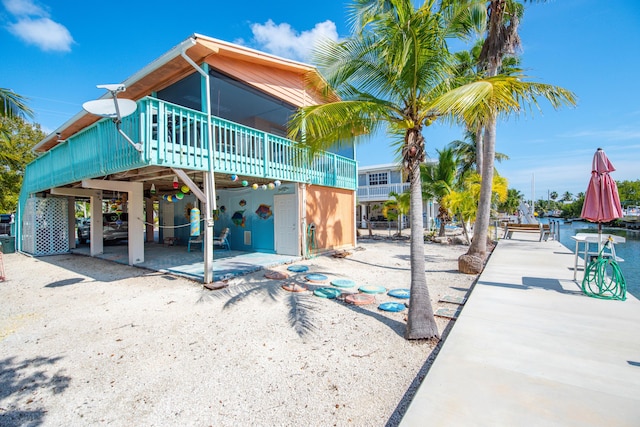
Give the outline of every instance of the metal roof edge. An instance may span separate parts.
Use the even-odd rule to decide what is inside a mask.
[[[137,81],[161,67],[176,57],[179,56],[184,48],[188,49],[196,44],[196,35],[194,34],[183,41],[144,67],[122,82],[125,86],[125,87]],[[65,129],[85,115],[90,114],[84,111],[81,111],[75,115],[64,123],[41,141],[32,147],[32,151],[39,155],[38,149],[53,139]],[[105,99],[111,97],[110,93],[107,92],[97,99]]]

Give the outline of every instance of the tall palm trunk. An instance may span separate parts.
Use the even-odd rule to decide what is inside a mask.
[[[476,172],[482,176],[483,163],[484,151],[483,128],[479,127],[476,131],[475,135],[476,149]]]
[[[410,155],[406,164],[409,171],[410,181],[410,209],[411,225],[410,255],[411,271],[410,302],[405,339],[426,339],[440,337],[434,315],[426,280],[425,265],[424,234],[422,224],[423,205],[420,169],[420,162],[421,154]],[[420,152],[424,154],[424,140],[419,131],[412,130],[407,137],[408,141],[416,141],[415,145],[421,146]]]
[[[484,138],[484,159],[482,175],[482,181],[478,206],[478,217],[477,215],[474,231],[474,237],[467,253],[470,255],[475,255],[484,258],[486,255],[488,230],[490,219],[492,192],[492,187],[494,167],[496,127],[496,117],[494,115],[489,118],[485,127]]]
[[[483,154],[481,174],[482,179],[478,211],[474,231],[474,237],[467,254],[478,256],[484,259],[486,255],[487,242],[490,213],[495,155],[497,117],[493,114],[484,125]],[[489,5],[490,17],[488,36],[483,45],[480,57],[486,68],[488,77],[496,76],[501,65],[503,53],[511,49],[510,45],[520,44],[517,35],[518,18],[512,15],[512,22],[509,28],[504,29],[502,24],[506,0],[491,0]]]

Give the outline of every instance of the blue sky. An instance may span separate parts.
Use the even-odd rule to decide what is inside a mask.
[[[185,3],[163,1],[113,1],[107,2],[77,1],[0,0],[0,45],[2,49],[0,85],[29,98],[28,103],[45,131],[52,132],[81,110],[82,103],[103,95],[96,85],[121,82],[195,32],[306,62],[313,42],[320,37],[342,38],[349,34],[346,0],[326,0],[310,9],[298,1],[196,1]],[[542,111],[500,122],[497,131],[497,151],[507,154],[510,160],[497,164],[498,171],[509,180],[509,187],[518,189],[529,198],[535,188],[535,199],[546,198],[548,191],[579,193],[586,191],[593,154],[598,147],[603,147],[617,170],[611,175],[617,180],[640,180],[640,87],[638,80],[640,60],[640,4],[637,0],[550,0],[545,3],[528,3],[520,30],[523,46],[521,61],[527,75],[536,81],[557,85],[573,91],[578,96],[578,107],[556,110],[546,103],[541,103]],[[383,135],[358,146],[357,157],[361,167],[394,162],[395,155]],[[463,136],[462,129],[436,124],[425,130],[428,154],[436,158],[436,150]]]

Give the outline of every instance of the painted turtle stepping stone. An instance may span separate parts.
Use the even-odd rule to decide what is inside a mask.
[[[328,276],[321,274],[313,273],[305,276],[306,280],[313,283],[323,283],[327,281],[328,280]]]
[[[370,285],[364,285],[359,288],[359,291],[364,293],[371,294],[377,294],[386,292],[386,288],[382,286]]]
[[[402,311],[406,309],[405,305],[403,303],[393,302],[387,302],[380,304],[378,307],[380,310],[392,312],[398,312]]]
[[[326,288],[319,288],[313,291],[314,295],[322,298],[333,299],[338,297],[341,293],[342,292],[338,289],[332,288],[328,288],[324,287]]]
[[[410,290],[405,288],[402,288],[398,289],[393,289],[388,292],[388,295],[396,298],[405,299],[409,299],[410,297]]]
[[[288,267],[287,270],[297,273],[304,272],[308,271],[308,266],[300,265],[292,265]]]
[[[375,299],[374,295],[357,293],[358,294],[353,294],[345,296],[345,302],[356,305],[367,305],[375,303]]]
[[[283,280],[288,278],[289,277],[288,273],[270,270],[264,274],[265,279],[266,278],[276,280]]]
[[[305,286],[294,283],[287,283],[280,286],[285,290],[291,292],[303,292],[307,290],[307,287]]]
[[[355,287],[356,283],[354,281],[346,279],[336,279],[332,281],[331,280],[331,284],[336,287],[341,288],[350,288]]]

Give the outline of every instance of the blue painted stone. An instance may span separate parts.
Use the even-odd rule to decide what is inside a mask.
[[[356,284],[354,281],[346,279],[337,279],[332,281],[331,280],[331,284],[339,288],[350,288],[355,286]]]
[[[326,275],[313,273],[305,276],[305,277],[308,281],[317,282],[323,282],[327,280],[328,278]]]
[[[292,265],[287,268],[287,269],[292,272],[301,273],[299,272],[304,272],[308,271],[308,267],[303,265]]]
[[[402,288],[403,289],[393,289],[388,292],[388,295],[396,298],[405,299],[409,299],[410,297],[410,291],[411,290]]]
[[[406,306],[402,303],[392,302],[387,302],[380,304],[378,307],[380,310],[392,312],[399,312],[405,310]]]
[[[364,285],[359,288],[359,291],[364,293],[371,294],[375,294],[382,293],[386,292],[386,288],[382,286],[368,285]]]
[[[323,298],[333,299],[337,297],[342,293],[339,289],[331,288],[319,288],[315,290],[314,291],[314,295]]]

